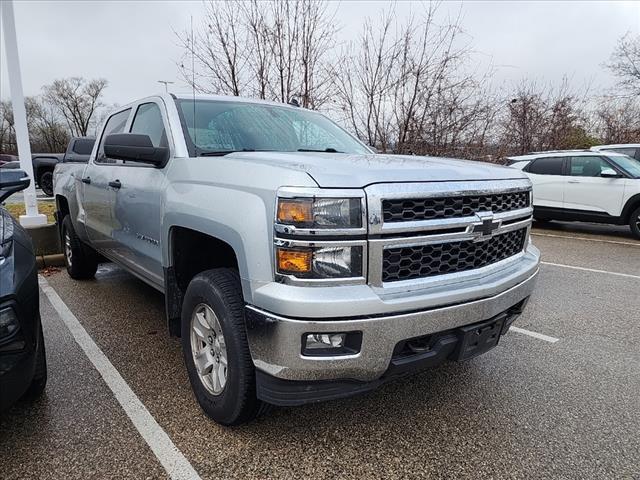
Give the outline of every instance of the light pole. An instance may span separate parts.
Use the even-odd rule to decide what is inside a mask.
[[[165,88],[165,92],[168,92],[168,84],[173,84],[176,82],[163,80],[158,80],[158,83],[160,83],[164,84]]]
[[[35,183],[29,139],[21,76],[14,16],[13,0],[0,2],[0,15],[2,19],[4,34],[4,40],[13,112],[16,140],[21,169],[25,171],[31,180],[29,187],[24,190],[24,198],[26,214],[19,217],[20,224],[26,227],[47,225],[47,216],[38,212],[35,188]]]

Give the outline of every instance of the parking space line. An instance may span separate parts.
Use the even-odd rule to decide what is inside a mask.
[[[575,240],[605,243],[623,245],[631,246],[640,247],[640,243],[621,241],[610,240],[606,240],[594,238],[582,237],[567,235],[547,234],[545,233],[531,232],[531,235],[546,237],[557,238],[563,238]]]
[[[68,307],[49,284],[45,278],[39,275],[39,286],[69,330],[74,339],[102,377],[133,424],[164,468],[171,479],[180,480],[199,480],[200,476],[189,462],[174,444],[167,434],[157,422],[91,337]]]
[[[577,270],[581,271],[585,271],[623,277],[629,278],[640,279],[640,275],[636,275],[609,271],[569,265],[542,261],[541,264],[546,265]]]
[[[517,327],[511,326],[509,330],[518,333],[530,336],[531,337],[551,343],[555,343],[559,341],[559,339],[554,337],[549,336],[536,332],[531,331]]]

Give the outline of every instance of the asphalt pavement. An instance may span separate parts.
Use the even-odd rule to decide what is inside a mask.
[[[191,392],[178,340],[167,335],[162,295],[112,264],[102,265],[94,281],[72,281],[64,271],[47,273],[45,279],[148,412],[156,432],[149,444],[110,385],[70,331],[68,319],[45,293],[40,296],[49,365],[49,383],[44,397],[33,403],[19,403],[0,416],[0,479],[168,478],[167,460],[152,441],[165,434],[178,453],[201,478],[353,478],[640,479],[640,243],[622,228],[553,223],[534,229],[533,241],[544,253],[539,280],[528,309],[495,349],[466,363],[452,363],[401,380],[361,397],[295,408],[278,408],[248,425],[237,428],[219,427],[202,413]]]

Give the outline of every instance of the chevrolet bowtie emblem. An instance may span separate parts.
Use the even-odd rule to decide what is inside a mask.
[[[501,220],[494,220],[492,212],[488,214],[477,214],[480,218],[481,222],[482,223],[474,224],[473,228],[471,232],[476,236],[475,241],[481,241],[492,237],[495,230],[497,230],[501,225]]]

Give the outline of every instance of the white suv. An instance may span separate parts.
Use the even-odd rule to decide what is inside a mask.
[[[533,183],[533,194],[534,216],[539,221],[551,220],[582,221],[622,225],[629,225],[634,236],[640,239],[640,161],[624,154],[611,151],[560,151],[542,152],[507,158],[509,166],[525,171]]]
[[[609,145],[594,146],[590,149],[594,151],[608,153],[612,152],[624,154],[636,159],[640,161],[640,144],[613,144]]]

